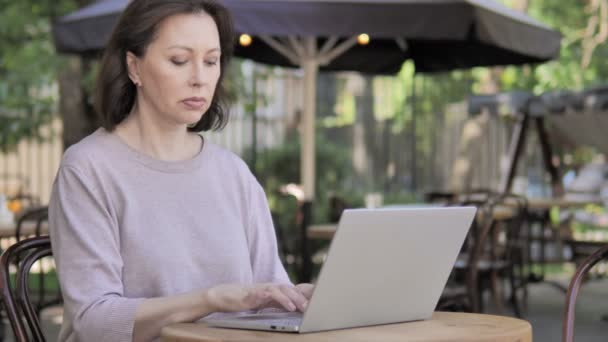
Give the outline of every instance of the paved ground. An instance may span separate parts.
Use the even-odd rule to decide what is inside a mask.
[[[608,341],[608,321],[603,321],[601,316],[608,315],[608,279],[590,281],[583,286],[577,300],[575,327],[575,341],[582,342]],[[561,334],[563,314],[565,305],[565,294],[551,285],[544,283],[530,285],[530,292],[529,313],[525,318],[532,323],[534,342],[540,342],[561,341]],[[565,286],[569,283],[564,277],[554,279]]]
[[[547,283],[530,284],[529,290],[530,294],[528,312],[524,318],[532,323],[534,342],[556,342],[561,341],[561,329],[565,294]],[[578,298],[575,337],[576,342],[603,342],[608,341],[608,322],[601,320],[602,315],[608,315],[608,279],[591,281],[585,284]],[[43,324],[49,342],[55,342],[59,330],[58,319],[61,315],[46,314]],[[566,276],[551,278],[557,282],[566,285],[568,280]],[[492,307],[487,309],[492,312]]]

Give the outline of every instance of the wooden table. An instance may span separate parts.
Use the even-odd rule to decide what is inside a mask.
[[[338,224],[319,224],[317,225],[310,225],[307,229],[307,237],[310,239],[331,240],[335,234],[337,230]],[[502,206],[498,206],[492,211],[494,219],[499,220],[505,220],[514,217],[515,211],[510,207],[500,205]]]
[[[335,234],[337,230],[338,224],[320,224],[318,225],[310,225],[307,229],[307,238],[312,239],[331,240]]]
[[[560,197],[555,198],[528,198],[528,208],[534,210],[545,210],[557,207],[562,209],[569,208],[583,207],[590,204],[603,204],[598,200],[585,200],[571,199]]]
[[[16,231],[16,222],[8,225],[4,224],[0,224],[0,239],[5,238],[15,237]],[[23,236],[34,235],[36,228],[36,223],[31,221],[27,221],[22,224],[21,229],[20,235]],[[46,221],[41,224],[41,234],[48,234],[48,222]]]
[[[591,204],[602,204],[601,199],[580,199],[564,197],[550,197],[548,198],[528,198],[528,209],[529,213],[527,219],[528,223],[528,239],[530,239],[528,255],[532,257],[532,245],[534,242],[539,243],[539,251],[538,260],[534,260],[530,257],[530,265],[538,262],[541,266],[539,274],[530,273],[529,280],[533,282],[545,281],[545,265],[548,263],[563,263],[563,251],[564,241],[562,237],[561,229],[568,229],[569,222],[562,223],[555,227],[551,222],[549,213],[552,208],[567,209],[581,208]],[[557,259],[547,260],[546,255],[546,243],[553,243],[558,252]],[[568,290],[560,284],[561,283],[547,282],[566,292]],[[536,226],[536,231],[532,230],[534,221],[540,224]],[[551,230],[551,237],[547,238],[545,233]]]
[[[477,314],[461,313],[435,312],[432,320],[349,329],[316,333],[300,334],[255,331],[213,328],[201,323],[174,324],[163,328],[161,342],[205,342],[290,341],[309,342],[316,341],[423,341],[440,341],[444,342],[457,341],[528,342],[532,341],[532,329],[530,324],[526,321],[509,317]]]
[[[589,204],[595,204],[599,203],[595,201],[568,199],[566,198],[530,198],[528,201],[528,208],[531,210],[547,210],[554,207],[565,208],[571,208],[582,207]],[[337,224],[321,224],[308,226],[307,237],[313,239],[331,240],[333,237],[337,229]],[[493,210],[493,215],[496,220],[505,220],[513,217],[515,213],[508,203],[498,206]]]

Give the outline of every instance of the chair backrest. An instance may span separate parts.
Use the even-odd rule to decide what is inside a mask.
[[[23,240],[9,247],[0,257],[0,278],[1,296],[17,342],[26,342],[30,341],[41,342],[45,341],[40,325],[36,311],[30,300],[28,285],[28,275],[33,264],[38,260],[44,257],[52,255],[50,240],[48,236],[41,236]],[[17,273],[14,286],[11,285],[9,267],[17,261]]]
[[[35,223],[35,230],[34,232],[35,236],[41,235],[42,224],[46,221],[48,221],[48,207],[46,206],[31,208],[24,212],[17,220],[16,228],[15,233],[16,240],[19,241],[24,237],[24,224],[28,222]]]
[[[468,256],[465,280],[472,312],[481,312],[481,298],[476,295],[480,290],[478,287],[479,268],[478,270],[479,263],[486,251],[486,245],[495,222],[493,218],[493,212],[496,206],[493,199],[479,202],[473,201],[465,201],[461,205],[477,205],[478,209],[477,215],[471,227],[467,237],[465,254]]]
[[[527,208],[527,201],[523,197],[510,194],[497,194],[490,192],[481,191],[465,195],[465,200],[458,205],[473,205],[478,207],[478,214],[472,225],[464,245],[464,253],[468,256],[465,280],[469,295],[469,299],[472,312],[481,312],[481,298],[476,295],[480,290],[478,287],[479,265],[482,260],[493,262],[512,262],[514,258],[513,253],[520,236],[521,229]],[[502,206],[506,206],[509,202],[514,203],[514,216],[506,220],[496,218],[493,213]],[[504,233],[504,240],[500,234]]]
[[[476,216],[472,223],[466,238],[463,244],[459,258],[462,263],[457,261],[454,269],[449,278],[447,287],[459,287],[464,285],[466,289],[466,293],[461,293],[460,291],[444,293],[440,301],[438,308],[440,310],[452,310],[454,309],[475,312],[480,312],[481,304],[477,295],[478,291],[478,270],[477,265],[483,251],[480,246],[484,245],[489,231],[492,225],[491,214],[494,206],[492,201],[485,200],[472,200],[468,199],[457,203],[450,203],[447,205],[474,206],[478,208]],[[458,198],[457,194],[454,198]]]
[[[579,265],[569,285],[566,297],[566,306],[563,321],[563,331],[562,342],[572,342],[574,335],[575,308],[577,295],[584,277],[593,266],[604,259],[608,259],[608,245],[605,245],[587,258]]]
[[[9,201],[17,201],[18,203],[18,207],[22,210],[27,210],[28,208],[32,208],[40,206],[40,198],[34,195],[26,193],[20,192],[15,195],[10,197],[9,196]]]
[[[328,218],[330,223],[338,223],[341,217],[344,210],[351,207],[343,198],[335,195],[329,196],[329,209]]]
[[[516,262],[521,263],[524,256],[522,253],[526,254],[527,246],[527,242],[522,241],[522,232],[525,224],[528,207],[528,203],[527,198],[513,194],[501,194],[494,199],[494,209],[502,208],[503,210],[507,210],[508,214],[504,215],[498,215],[493,218],[494,223],[489,240],[489,250],[492,260],[497,261],[502,261],[510,263]]]

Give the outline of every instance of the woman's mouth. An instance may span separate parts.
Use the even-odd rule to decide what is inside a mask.
[[[189,109],[195,110],[199,110],[203,108],[205,106],[206,102],[205,98],[199,97],[192,97],[182,100],[181,103],[182,103]]]

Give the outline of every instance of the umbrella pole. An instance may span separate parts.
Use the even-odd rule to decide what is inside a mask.
[[[412,78],[411,103],[412,112],[411,125],[411,188],[412,192],[416,194],[417,188],[417,167],[416,162],[417,158],[416,133],[416,120],[417,104],[416,81],[416,75],[415,72]]]
[[[302,62],[302,66],[304,70],[304,110],[301,129],[301,165],[300,165],[302,185],[303,185],[305,200],[312,201],[315,196],[315,122],[316,100],[316,84],[319,66],[316,56],[317,53],[316,40],[311,37],[304,38],[306,55]]]
[[[301,161],[300,165],[301,175],[301,181],[304,194],[304,200],[300,205],[300,211],[299,216],[302,220],[300,229],[301,233],[300,246],[302,261],[298,280],[301,282],[310,282],[313,268],[311,257],[308,245],[307,229],[312,220],[312,204],[315,194],[315,122],[316,100],[316,86],[319,64],[317,57],[317,52],[316,39],[313,37],[307,37],[303,39],[304,47],[304,53],[301,59],[301,65],[304,71],[304,111],[301,123],[300,133],[301,137]]]
[[[320,65],[326,65],[358,43],[358,36],[354,36],[341,42],[337,37],[330,37],[318,50],[316,37],[311,36],[299,38],[295,36],[289,36],[285,42],[266,35],[261,35],[260,39],[295,65],[302,67],[304,71],[304,111],[300,128],[301,144],[300,176],[304,194],[305,201],[313,201],[315,196],[315,136],[316,84]]]

